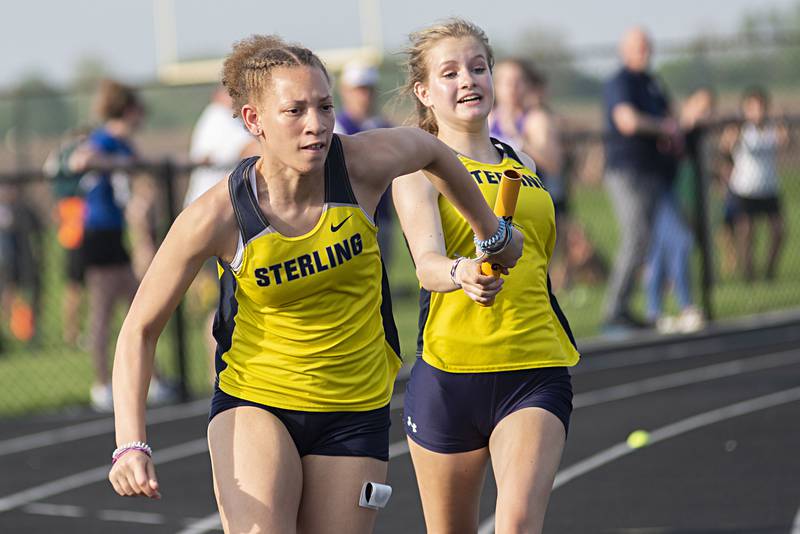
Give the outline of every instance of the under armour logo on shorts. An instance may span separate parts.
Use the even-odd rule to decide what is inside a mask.
[[[417,427],[416,423],[413,423],[410,416],[408,416],[407,419],[407,426],[411,427],[413,433],[417,433]]]

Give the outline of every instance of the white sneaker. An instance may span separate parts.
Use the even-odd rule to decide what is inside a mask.
[[[677,323],[677,318],[670,316],[660,316],[656,321],[656,329],[659,333],[664,334],[670,334],[678,332]]]
[[[151,380],[148,392],[147,399],[148,405],[153,406],[168,404],[177,402],[179,399],[179,395],[177,389],[173,386],[160,379],[153,377]]]
[[[691,306],[684,309],[676,319],[677,325],[677,330],[683,333],[691,333],[701,330],[705,325],[705,319],[701,311],[697,307]]]
[[[113,402],[111,384],[93,384],[90,390],[90,405],[95,411],[103,413],[113,413]]]

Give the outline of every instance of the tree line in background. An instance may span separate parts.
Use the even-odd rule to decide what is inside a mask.
[[[762,10],[745,15],[736,34],[723,38],[704,34],[684,43],[655,43],[659,58],[656,70],[675,94],[681,97],[701,85],[711,86],[721,93],[730,92],[739,93],[744,87],[757,83],[779,90],[797,88],[800,82],[800,1],[788,9]],[[6,143],[10,137],[21,140],[42,136],[59,135],[91,120],[90,102],[92,89],[101,77],[115,75],[96,59],[86,58],[77,64],[75,78],[67,89],[56,87],[43,74],[31,74],[0,98],[0,132],[6,132]],[[532,60],[548,77],[555,102],[598,101],[603,79],[586,66],[593,61],[600,60],[613,64],[617,44],[582,50],[571,48],[557,32],[538,28],[522,32],[515,40],[514,49],[499,47],[497,56],[515,56]],[[158,129],[189,129],[208,100],[210,86],[162,87],[154,86],[143,88],[142,94],[149,108],[148,127]],[[382,68],[383,98],[391,103],[397,93],[395,89],[404,79],[400,55],[389,55]],[[403,115],[403,104],[395,103],[396,115]]]

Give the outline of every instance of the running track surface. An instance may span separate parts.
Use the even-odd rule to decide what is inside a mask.
[[[547,533],[693,534],[700,533],[753,533],[800,534],[800,349],[789,346],[762,352],[755,350],[706,355],[674,354],[665,361],[655,349],[649,361],[635,363],[611,356],[586,357],[572,373],[576,397],[570,433],[543,530]],[[87,413],[0,422],[0,533],[220,533],[205,442],[207,399],[188,404],[151,410],[149,434],[154,447],[163,496],[161,501],[116,497],[106,479],[109,451],[114,447],[111,419]],[[423,517],[403,431],[401,413],[403,384],[399,383],[394,401],[389,482],[395,491],[388,506],[379,516],[375,533],[424,533]],[[490,468],[481,505],[481,534],[491,533],[495,494]],[[636,428],[651,431],[651,444],[636,450],[624,445],[627,435]]]

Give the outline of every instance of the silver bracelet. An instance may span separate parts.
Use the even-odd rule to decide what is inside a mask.
[[[494,234],[485,240],[481,240],[476,236],[474,236],[473,240],[477,250],[481,253],[491,255],[495,254],[507,245],[511,232],[510,223],[501,217],[498,217],[498,227]]]

